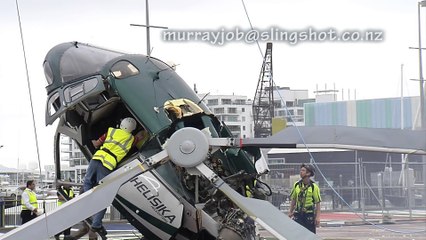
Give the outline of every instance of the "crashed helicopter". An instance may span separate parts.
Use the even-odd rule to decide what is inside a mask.
[[[65,203],[60,207],[4,235],[2,239],[45,239],[87,218],[112,204],[147,239],[256,239],[255,223],[259,225],[279,239],[317,239],[319,238],[293,221],[264,199],[270,192],[266,184],[256,179],[269,171],[258,147],[242,147],[239,140],[235,139],[226,125],[215,117],[186,83],[178,76],[173,67],[154,57],[137,54],[127,54],[77,42],[58,44],[49,51],[43,64],[47,85],[46,125],[60,119],[54,138],[54,148],[57,180],[61,179],[60,162],[60,136],[65,135],[74,140],[89,161],[95,151],[90,141],[96,139],[110,127],[115,126],[125,117],[133,117],[137,122],[135,133],[144,132],[144,141],[130,151],[113,172],[103,179],[98,186]]]

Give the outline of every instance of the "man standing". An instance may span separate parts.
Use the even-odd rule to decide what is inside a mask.
[[[320,220],[320,205],[321,199],[320,194],[320,190],[317,184],[309,178],[315,176],[315,170],[313,166],[308,164],[302,164],[300,170],[300,175],[301,179],[294,184],[291,194],[290,193],[291,202],[289,214],[289,217],[294,219],[298,223],[314,233],[316,233],[316,227],[319,226]]]
[[[22,219],[22,224],[23,224],[37,217],[38,206],[37,197],[36,193],[34,191],[35,187],[35,183],[34,180],[28,180],[26,184],[26,188],[23,192],[21,198],[21,200],[22,210],[20,215]]]
[[[100,147],[101,148],[95,152],[90,162],[84,179],[84,191],[86,192],[98,184],[98,182],[114,170],[119,162],[125,157],[131,148],[135,139],[132,133],[136,128],[136,123],[135,119],[129,117],[122,120],[120,125],[120,129],[113,128],[109,128],[107,133],[97,140],[91,141],[96,148]],[[92,230],[99,233],[101,236],[105,236],[107,233],[105,229],[102,225],[102,220],[106,211],[106,208],[93,216]]]
[[[58,188],[57,192],[58,200],[58,207],[60,206],[67,201],[72,200],[70,199],[74,198],[74,192],[71,187],[70,185],[62,185]],[[55,239],[58,240],[60,239],[60,236],[63,232],[64,236],[64,240],[68,239],[72,239],[70,235],[71,231],[71,228],[69,228],[55,235]]]

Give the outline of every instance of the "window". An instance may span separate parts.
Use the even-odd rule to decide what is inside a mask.
[[[269,158],[268,160],[268,164],[284,164],[285,162],[285,158]]]
[[[246,129],[246,127],[244,126],[242,126],[244,132]]]
[[[242,108],[242,112],[245,112],[245,108]]]
[[[293,107],[294,106],[294,102],[290,101],[286,101],[286,106],[289,107]]]
[[[224,108],[215,108],[214,111],[215,115],[216,114],[224,113]]]
[[[223,105],[227,104],[228,105],[232,104],[232,103],[231,99],[222,99],[222,103]]]
[[[246,119],[243,115],[242,117],[242,121],[245,122],[246,120]]]
[[[53,75],[49,62],[46,61],[44,64],[44,69],[45,77],[49,85],[53,83]]]
[[[245,104],[245,100],[243,99],[236,99],[235,102],[235,104],[240,105],[244,105]]]
[[[227,116],[227,120],[230,122],[238,122],[238,116]]]
[[[282,101],[278,100],[279,101],[275,100],[274,103],[273,102],[275,108],[282,108],[281,102]]]
[[[139,74],[139,71],[134,65],[127,61],[120,61],[116,63],[111,67],[111,72],[114,76],[114,77],[118,79],[122,79]]]
[[[233,113],[233,114],[237,113],[237,108],[228,108],[228,113]]]
[[[119,56],[123,55],[122,53],[106,50],[99,48],[79,44],[75,47],[71,47],[66,50],[63,54],[60,63],[60,70],[62,78],[62,82],[66,83],[83,77],[92,75],[102,68],[105,64],[107,62]],[[54,81],[58,81],[55,78]]]
[[[301,115],[305,114],[303,112],[303,109],[298,109],[297,111],[297,115],[301,116]]]
[[[68,87],[64,89],[64,98],[67,103],[72,103],[76,101],[80,98],[88,93],[94,89],[95,89],[99,81],[96,77],[87,80],[81,83],[71,86]]]
[[[210,99],[207,101],[207,105],[211,106],[218,105],[218,99]]]
[[[236,125],[232,125],[228,126],[228,127],[230,131],[235,131],[233,132],[237,131],[240,131],[240,126]]]
[[[57,109],[59,109],[61,105],[60,97],[58,92],[57,92],[51,96],[48,101],[47,110],[47,111],[50,117],[51,116],[55,114]]]

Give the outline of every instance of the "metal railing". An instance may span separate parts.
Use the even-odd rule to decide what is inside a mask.
[[[20,200],[6,200],[0,201],[0,227],[18,226],[21,225],[21,219],[20,214],[22,209],[20,204]],[[58,198],[51,198],[44,200],[38,200],[38,209],[44,209],[44,213],[49,213],[58,207]],[[106,213],[104,217],[104,221],[117,220],[121,218],[120,214],[116,209],[112,207],[108,207]]]

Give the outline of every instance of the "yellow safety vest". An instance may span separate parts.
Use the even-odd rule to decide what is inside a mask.
[[[61,187],[62,189],[62,190],[69,199],[72,199],[74,197],[74,193],[72,189],[69,189],[69,192],[65,189]],[[59,200],[58,202],[58,206],[60,206],[67,201]]]
[[[26,192],[29,197],[29,201],[30,203],[34,208],[38,208],[37,196],[36,195],[34,192],[28,189],[25,189],[24,192]],[[29,210],[26,206],[22,197],[21,200],[22,210]]]
[[[107,134],[105,141],[102,146],[100,150],[96,151],[95,155],[93,157],[94,160],[98,160],[102,162],[103,166],[110,170],[115,169],[117,165],[127,154],[131,148],[133,143],[134,139],[133,135],[121,129],[109,128]]]
[[[296,212],[302,212],[309,213],[314,212],[315,208],[315,204],[321,202],[320,190],[317,184],[312,181],[307,185],[306,185],[301,181],[299,181],[294,184],[294,186],[290,196],[291,199],[296,200]]]

